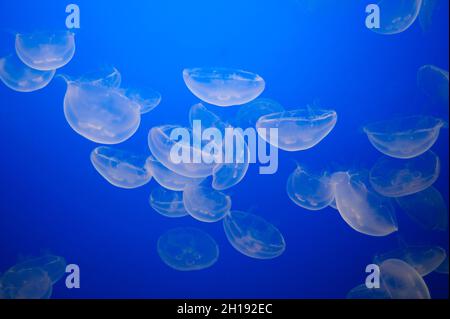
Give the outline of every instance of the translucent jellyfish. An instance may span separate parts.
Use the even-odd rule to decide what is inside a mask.
[[[412,195],[396,198],[397,202],[404,212],[414,220],[418,224],[422,226],[423,228],[434,231],[446,231],[448,228],[448,211],[447,206],[440,192],[435,187],[430,187],[423,191]]]
[[[448,253],[446,258],[436,270],[437,273],[444,274],[448,275],[449,273],[449,258]]]
[[[284,238],[277,228],[260,217],[245,212],[233,211],[228,215],[226,216],[223,222],[225,233],[231,245],[241,253],[249,257],[257,259],[271,259],[279,257],[285,250],[286,246]]]
[[[183,70],[183,77],[186,84],[190,91],[201,100],[207,103],[223,107],[227,107],[235,105],[241,105],[249,102],[257,98],[265,90],[265,81],[259,75],[249,72],[240,70],[220,68],[194,68]]]
[[[34,258],[30,258],[23,261],[12,267],[10,270],[14,271],[18,271],[22,269],[26,269],[39,268],[45,271],[51,280],[52,284],[54,284],[60,280],[65,274],[66,268],[66,262],[63,257],[47,254],[40,257]]]
[[[52,293],[52,282],[46,271],[38,267],[33,268],[17,268],[8,270],[1,278],[2,288],[7,299],[49,299]]]
[[[448,111],[449,97],[449,72],[432,65],[423,65],[419,70],[417,76],[418,86],[433,102],[442,104]]]
[[[183,201],[183,196],[182,192],[171,191],[161,187],[156,187],[152,192],[150,196],[150,204],[153,209],[160,214],[166,217],[172,218],[176,218],[183,217],[188,215],[188,213],[185,209]]]
[[[364,128],[372,145],[383,154],[396,158],[407,159],[416,157],[428,151],[434,145],[438,138],[441,130],[446,124],[443,120],[427,116],[414,116],[410,117],[395,119],[372,124]]]
[[[422,4],[419,15],[419,20],[421,27],[424,32],[428,32],[430,29],[432,25],[433,17],[436,6],[436,0],[422,0]]]
[[[202,270],[210,267],[217,262],[219,255],[219,249],[217,244],[211,236],[201,230],[193,228],[177,228],[167,232],[159,238],[157,245],[159,255],[165,264],[174,269],[180,271],[193,271]]]
[[[347,295],[347,299],[371,300],[374,299],[391,299],[388,292],[382,288],[378,288],[370,289],[364,284],[356,287],[350,291]]]
[[[120,88],[122,81],[122,76],[119,70],[115,67],[107,66],[95,71],[90,73],[84,77],[83,82],[89,82],[96,85],[112,88]],[[70,80],[75,81],[66,75],[61,75],[66,81]]]
[[[388,292],[392,299],[431,299],[429,290],[421,275],[411,266],[407,263],[398,259],[387,259],[380,266],[381,287]]]
[[[126,151],[104,146],[95,149],[91,154],[91,161],[94,167],[100,175],[104,177],[108,182],[117,187],[128,189],[132,189],[140,187],[150,182],[152,176],[150,172],[146,167],[146,157]]]
[[[126,95],[140,106],[140,110],[141,114],[145,114],[153,110],[154,109],[161,103],[162,97],[160,93],[152,89],[147,89],[146,88],[145,93],[140,93],[134,90],[128,90],[126,91]]]
[[[272,145],[286,151],[291,151],[291,152],[307,150],[319,144],[333,129],[337,122],[337,115],[336,111],[312,109],[311,108],[271,114],[261,117],[258,121],[256,127],[259,129],[266,129],[265,134],[261,134],[261,130],[257,132],[268,142],[271,143],[270,132],[270,128],[278,128],[278,143]]]
[[[203,129],[212,128],[216,128],[220,130],[224,137],[225,129],[230,126],[224,122],[221,118],[214,113],[208,110],[203,104],[199,103],[192,106],[189,113],[189,120],[192,128],[194,126],[194,121],[201,121],[201,125]]]
[[[299,206],[305,209],[315,211],[322,210],[334,202],[334,191],[330,184],[329,178],[326,176],[316,176],[300,166],[297,166],[296,170],[289,176],[287,184],[287,192],[290,199]]]
[[[370,181],[374,189],[383,196],[390,197],[401,197],[411,195],[422,191],[432,186],[439,176],[441,167],[440,161],[436,154],[430,151],[418,157],[412,159],[404,160],[385,157],[380,158],[370,172]]]
[[[359,232],[371,236],[380,237],[390,235],[398,230],[394,208],[389,200],[380,196],[368,187],[370,186],[366,176],[362,173],[356,173],[340,172],[332,175],[331,182],[335,195],[336,205],[341,216],[350,227]]]
[[[77,133],[94,142],[102,144],[118,144],[128,139],[136,132],[139,127],[141,119],[140,110],[140,105],[125,96],[122,91],[114,87],[105,86],[101,80],[91,81],[71,81],[66,79],[68,86],[64,101],[64,114],[69,124]]]
[[[183,199],[185,208],[192,217],[200,221],[210,223],[216,222],[221,220],[230,212],[231,206],[231,198],[223,193],[202,185],[188,185],[183,192]]]
[[[251,127],[255,127],[258,120],[263,116],[275,113],[280,113],[285,111],[283,107],[277,102],[273,100],[264,98],[259,98],[251,102],[242,106],[239,110],[237,114],[237,122],[239,127],[246,128]]]
[[[0,78],[5,85],[14,91],[23,92],[31,92],[39,90],[47,86],[53,78],[55,74],[55,70],[49,71],[41,71],[30,68],[20,61],[16,55],[10,55],[0,59]]]
[[[15,46],[18,57],[28,66],[36,70],[47,71],[58,69],[68,64],[75,54],[75,36],[72,32],[66,31],[60,32],[43,32],[27,34],[16,34]]]
[[[400,33],[407,30],[415,21],[419,14],[423,0],[398,0],[394,1],[390,0],[381,0],[378,4],[380,11],[380,28],[373,28],[371,30],[377,33],[385,35],[391,35]]]

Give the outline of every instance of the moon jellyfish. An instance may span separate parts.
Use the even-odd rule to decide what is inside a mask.
[[[173,218],[178,218],[183,217],[188,215],[188,213],[185,209],[183,201],[183,196],[182,192],[171,191],[161,187],[159,187],[154,189],[151,193],[150,198],[150,204],[153,209],[160,214],[166,217]]]
[[[216,128],[220,130],[222,134],[225,134],[225,129],[230,126],[224,122],[221,118],[214,113],[208,110],[203,104],[199,103],[192,106],[189,112],[189,120],[192,128],[194,125],[194,121],[200,121],[203,128]]]
[[[333,129],[337,122],[337,115],[336,111],[312,109],[300,109],[302,110],[289,111],[271,114],[261,117],[258,121],[256,126],[261,137],[269,143],[274,143],[270,137],[270,129],[274,128],[278,129],[278,143],[272,145],[286,151],[293,152],[307,150],[319,144]],[[265,135],[261,133],[260,129],[266,129]]]
[[[397,202],[403,211],[413,220],[424,228],[433,231],[446,231],[448,228],[448,209],[441,193],[433,187],[430,187],[423,191],[412,195],[396,198]]]
[[[47,86],[53,78],[55,74],[55,70],[49,71],[41,71],[30,68],[20,61],[16,55],[10,55],[0,59],[0,78],[5,85],[14,91],[23,92],[31,92],[39,90]]]
[[[356,287],[350,291],[347,295],[347,299],[369,300],[386,299],[391,299],[387,291],[381,288],[378,288],[370,289],[364,284]]]
[[[449,97],[449,72],[432,65],[423,65],[419,70],[417,76],[418,86],[433,102],[442,104],[448,111]]]
[[[437,273],[444,274],[448,275],[449,273],[449,257],[447,254],[447,256],[443,262],[441,264],[436,270]]]
[[[264,98],[259,98],[251,102],[242,106],[239,110],[237,114],[237,122],[240,127],[245,128],[251,127],[255,127],[258,120],[263,116],[274,113],[280,113],[285,111],[283,107],[277,102],[273,100]]]
[[[365,180],[367,179],[363,174],[357,173],[351,174],[347,172],[340,172],[332,175],[331,182],[335,195],[336,205],[341,216],[350,227],[359,232],[370,236],[379,237],[390,235],[398,230],[394,208],[389,200],[380,196],[369,188],[369,183]]]
[[[391,35],[400,33],[407,30],[415,21],[419,14],[423,0],[381,0],[378,4],[381,13],[380,18],[380,28],[373,28],[371,30],[377,33],[385,35]]]
[[[240,70],[220,68],[194,68],[183,70],[183,77],[186,84],[190,91],[201,100],[207,103],[223,107],[227,107],[235,105],[241,105],[249,102],[257,98],[265,90],[265,82],[263,78],[256,74],[249,72]]]
[[[436,154],[430,151],[416,158],[406,160],[396,159],[385,157],[380,158],[370,172],[370,181],[374,189],[383,196],[390,197],[401,197],[414,194],[422,191],[433,185],[439,176],[441,167],[440,161]]]
[[[2,288],[7,299],[49,299],[52,292],[52,282],[46,271],[38,267],[33,268],[22,268],[10,269],[2,276],[1,281]]]
[[[219,255],[219,249],[217,244],[211,236],[201,230],[193,228],[177,228],[167,232],[159,238],[157,245],[158,254],[164,263],[175,270],[182,271],[193,271],[202,270],[210,267],[217,262]]]
[[[383,154],[396,158],[407,159],[416,157],[428,151],[434,145],[438,138],[441,130],[446,124],[443,120],[427,116],[414,116],[410,117],[395,119],[372,124],[364,128],[372,145]]]
[[[287,184],[287,192],[290,199],[297,205],[305,209],[315,211],[322,210],[331,204],[334,200],[334,191],[330,184],[328,176],[316,176],[303,168],[298,166],[294,172],[289,176]]]
[[[225,217],[223,224],[225,233],[231,245],[239,252],[251,258],[260,259],[272,259],[282,255],[286,247],[285,241],[279,230],[274,226],[258,216],[244,212],[237,211],[233,211]]]
[[[21,269],[26,269],[39,268],[45,271],[51,280],[52,284],[54,284],[62,278],[66,273],[66,263],[65,259],[59,256],[47,254],[40,257],[27,259],[19,263],[11,268],[12,271],[17,271]]]
[[[428,32],[432,26],[432,22],[435,9],[436,5],[436,0],[422,0],[422,4],[419,15],[419,20],[421,27],[424,32]]]
[[[430,293],[428,288],[422,277],[414,268],[404,261],[396,259],[389,259],[380,264],[380,269],[381,285],[383,289],[387,291],[392,299],[431,299]]]
[[[146,167],[146,157],[130,152],[103,146],[95,149],[91,154],[91,161],[94,167],[101,176],[105,178],[108,182],[117,187],[127,189],[132,189],[140,187],[146,184],[151,180],[152,176]]]
[[[138,92],[134,90],[129,90],[125,93],[129,98],[140,106],[140,112],[141,114],[145,114],[151,111],[157,107],[161,102],[162,98],[160,93],[152,89],[147,89],[144,94]]]
[[[16,34],[15,46],[18,57],[28,66],[36,70],[47,71],[58,69],[68,64],[75,54],[75,34],[66,30],[61,32],[44,32],[28,34]]]
[[[67,75],[61,75],[61,77],[67,81],[75,82],[78,80],[78,82],[89,82],[96,85],[106,87],[119,89],[121,85],[122,81],[122,76],[120,72],[117,68],[110,66],[105,66],[107,67],[102,67],[98,70],[89,73],[80,80],[79,79],[73,79]]]
[[[223,193],[202,185],[188,185],[183,192],[183,199],[185,208],[192,217],[202,222],[213,223],[221,220],[230,212],[231,206],[231,198]]]

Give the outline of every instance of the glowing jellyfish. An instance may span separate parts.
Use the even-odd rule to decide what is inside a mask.
[[[202,185],[189,185],[184,189],[183,198],[185,208],[192,217],[200,221],[210,223],[216,222],[221,220],[230,212],[231,206],[231,198],[223,193]]]
[[[27,259],[19,263],[11,268],[10,270],[15,271],[22,269],[26,269],[39,268],[45,271],[51,280],[52,284],[54,284],[62,278],[66,273],[66,262],[63,257],[47,254],[40,257],[32,258]]]
[[[55,70],[49,71],[41,71],[30,68],[20,61],[16,55],[10,55],[0,59],[0,79],[6,86],[15,91],[22,92],[31,92],[39,90],[47,86],[53,78],[55,74]]]
[[[72,32],[66,31],[61,32],[45,32],[26,34],[16,34],[15,46],[18,57],[28,66],[36,70],[47,71],[58,69],[68,64],[75,54],[75,36]]]
[[[417,76],[418,86],[433,102],[442,104],[448,111],[449,97],[449,72],[432,65],[423,65],[419,70]]]
[[[152,176],[150,172],[146,167],[146,157],[130,152],[103,146],[95,149],[91,154],[91,162],[98,173],[114,186],[126,189],[132,189],[140,187],[146,184],[151,180]]]
[[[427,116],[414,116],[410,117],[395,119],[372,124],[364,128],[372,145],[383,154],[396,158],[407,159],[416,157],[428,151],[434,145],[438,138],[441,130],[446,124],[443,120]]]
[[[217,244],[211,236],[201,230],[193,228],[177,228],[167,232],[159,238],[157,245],[158,253],[163,262],[170,267],[179,271],[193,271],[202,270],[210,267],[217,262],[219,255],[219,249]]]
[[[406,30],[414,23],[418,16],[422,5],[422,0],[398,0],[394,1],[390,0],[381,0],[378,4],[380,11],[380,28],[373,28],[371,30],[377,33],[385,35],[391,35],[400,33]]]
[[[52,282],[46,271],[38,267],[33,268],[22,268],[10,269],[2,276],[1,281],[2,288],[7,299],[49,299],[52,293]]]
[[[251,102],[242,106],[239,110],[237,114],[237,122],[240,127],[245,128],[251,127],[255,127],[258,120],[263,116],[270,114],[276,113],[280,113],[285,111],[283,107],[277,102],[273,100],[264,98],[259,98]]]
[[[160,93],[152,89],[148,89],[144,91],[146,93],[140,93],[134,90],[130,90],[126,91],[126,95],[132,100],[140,106],[140,110],[141,114],[145,114],[153,110],[154,109],[161,103],[162,97]]]
[[[241,105],[249,102],[257,98],[265,90],[265,81],[259,75],[249,72],[240,70],[220,68],[194,68],[183,70],[183,77],[186,84],[190,91],[201,100],[207,103],[223,107],[227,107],[235,105]]]
[[[359,232],[371,236],[380,237],[390,235],[398,230],[396,221],[394,208],[389,200],[380,196],[370,189],[367,179],[362,173],[356,173],[340,172],[332,175],[331,182],[335,195],[336,205],[341,216],[350,227]]]
[[[347,299],[371,300],[374,299],[391,299],[387,291],[381,288],[378,288],[370,289],[364,284],[356,287],[350,291],[347,295]]]
[[[161,187],[158,187],[153,190],[150,196],[150,204],[153,209],[160,214],[166,217],[173,218],[178,218],[183,217],[188,215],[188,213],[185,209],[183,201],[183,196],[182,192],[171,191]]]
[[[370,172],[370,181],[374,189],[383,196],[390,197],[401,197],[411,195],[422,191],[432,186],[439,176],[441,166],[439,158],[433,152],[429,151],[427,153],[415,158],[406,160],[396,159],[385,157],[380,158]]]
[[[447,206],[440,192],[435,187],[430,187],[423,191],[412,195],[396,198],[397,202],[404,212],[419,225],[426,229],[434,231],[446,231],[448,228],[448,211]]]
[[[398,259],[387,259],[380,266],[381,287],[386,290],[392,299],[431,299],[429,290],[421,275],[411,266],[407,263]]]
[[[449,273],[449,258],[448,253],[446,258],[436,270],[437,273],[444,274],[448,275]]]
[[[231,245],[239,252],[251,258],[260,259],[271,259],[279,257],[285,250],[286,246],[284,238],[277,228],[260,217],[245,212],[233,211],[228,215],[227,215],[223,222],[225,233]]]
[[[302,110],[289,111],[271,114],[261,117],[258,121],[256,126],[261,137],[274,146],[286,151],[293,152],[307,150],[319,144],[333,129],[337,122],[337,115],[336,111],[311,109],[300,109]],[[278,129],[278,142],[274,144],[270,136],[270,128],[274,128]],[[260,129],[266,129],[265,133],[261,133]]]
[[[290,199],[297,205],[305,209],[315,211],[322,210],[331,204],[334,200],[334,191],[330,184],[329,178],[326,176],[317,176],[298,166],[294,172],[289,176],[287,184],[287,192]]]

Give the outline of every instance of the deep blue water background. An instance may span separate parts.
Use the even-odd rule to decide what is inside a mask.
[[[394,36],[382,36],[365,29],[365,7],[370,1],[354,0],[350,1],[238,0],[192,1],[155,0],[147,1],[96,1],[78,0],[81,10],[81,29],[76,31],[77,51],[73,61],[60,72],[72,75],[82,75],[105,65],[113,65],[122,72],[124,87],[155,88],[163,94],[163,102],[155,111],[144,116],[140,130],[121,147],[147,152],[147,133],[152,126],[171,123],[186,124],[189,107],[198,101],[184,85],[181,72],[185,67],[206,66],[236,67],[257,72],[265,78],[268,87],[262,96],[276,99],[287,108],[299,108],[317,101],[320,105],[336,109],[339,114],[339,123],[331,135],[313,150],[291,154],[280,152],[280,169],[275,176],[260,176],[255,165],[242,183],[230,191],[235,209],[251,209],[277,226],[285,236],[288,248],[283,256],[271,261],[252,260],[238,253],[228,243],[220,224],[202,224],[189,218],[170,220],[157,214],[148,206],[148,197],[156,182],[136,190],[121,190],[110,185],[96,173],[89,161],[89,154],[96,145],[76,134],[65,121],[63,110],[64,82],[55,79],[45,90],[27,94],[14,92],[0,84],[0,273],[16,263],[19,255],[35,255],[43,251],[49,251],[81,266],[81,290],[67,290],[62,280],[53,288],[55,298],[343,298],[350,289],[364,282],[366,265],[370,264],[374,254],[397,248],[399,235],[377,238],[361,235],[347,226],[336,211],[308,212],[296,206],[288,199],[285,189],[286,179],[294,169],[293,159],[310,166],[331,169],[370,168],[380,155],[370,144],[360,128],[366,123],[395,116],[419,114],[436,114],[416,86],[416,72],[423,64],[434,64],[448,71],[448,1],[442,0],[431,30],[425,34],[417,21],[407,32]],[[157,255],[156,244],[158,237],[171,228],[188,225],[204,229],[216,239],[220,247],[220,259],[215,266],[205,271],[189,273],[176,272],[163,264]],[[66,0],[29,1],[0,1],[0,54],[5,54],[13,50],[13,40],[6,31],[18,32],[64,28]],[[430,233],[422,230],[399,210],[400,237],[410,244],[438,244],[448,249],[448,233]],[[443,171],[436,185],[448,202],[448,132],[446,129],[433,149],[442,159]],[[426,280],[434,298],[448,298],[449,277],[432,273]]]

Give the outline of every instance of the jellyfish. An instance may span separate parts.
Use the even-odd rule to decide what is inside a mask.
[[[7,299],[49,299],[52,293],[52,282],[46,271],[38,267],[30,268],[17,268],[8,270],[1,278],[1,282],[2,288]]]
[[[413,220],[424,228],[433,231],[446,231],[448,228],[448,209],[441,193],[435,187],[430,187],[423,191],[409,196],[396,198],[396,200],[401,209]]]
[[[219,255],[219,249],[217,244],[211,236],[201,230],[194,228],[176,228],[167,232],[159,238],[157,245],[158,254],[164,263],[168,266],[178,271],[196,271],[206,269],[212,266],[217,262]]]
[[[432,65],[423,65],[419,70],[417,76],[417,80],[419,88],[435,103],[441,104],[448,112],[449,98],[449,72],[447,71]]]
[[[394,208],[389,199],[381,197],[371,189],[366,177],[364,173],[358,172],[354,173],[346,172],[339,172],[332,175],[331,182],[335,196],[336,204],[339,212],[341,216],[348,225],[355,230],[363,234],[376,237],[381,237],[390,235],[398,230]]]
[[[117,68],[110,66],[104,66],[99,69],[89,73],[81,79],[73,79],[69,76],[65,75],[60,76],[67,81],[71,81],[74,82],[78,80],[80,82],[89,82],[96,85],[106,87],[119,89],[121,85],[122,81],[122,76],[120,72]]]
[[[91,161],[94,167],[101,176],[105,178],[108,182],[117,187],[127,189],[131,189],[138,188],[147,184],[152,178],[151,172],[146,167],[146,159],[144,156],[121,150],[105,146],[95,148],[91,155]]]
[[[277,102],[273,100],[265,98],[259,98],[249,103],[241,106],[237,114],[237,122],[240,127],[245,128],[251,127],[255,127],[258,120],[263,116],[275,113],[280,113],[285,111],[283,107]]]
[[[55,70],[47,71],[41,71],[30,68],[23,63],[16,55],[10,55],[0,59],[0,79],[6,86],[15,91],[20,92],[33,92],[41,89],[47,86],[53,78],[55,74]]]
[[[317,176],[309,172],[305,169],[298,165],[295,171],[289,176],[287,184],[287,192],[290,199],[297,205],[307,210],[316,211],[324,209],[334,201],[334,191],[330,184],[329,178],[326,176]]]
[[[364,128],[372,145],[383,154],[396,158],[403,159],[408,159],[416,157],[428,151],[435,143],[439,137],[440,131],[446,124],[443,120],[428,116],[413,116],[410,117],[395,119],[372,124]]]
[[[441,264],[435,271],[440,274],[444,274],[448,275],[449,273],[449,257],[447,253],[447,256],[443,262]]]
[[[225,129],[230,126],[226,123],[218,116],[214,113],[206,108],[203,104],[199,103],[192,106],[189,112],[189,120],[192,128],[195,126],[193,121],[200,121],[202,128],[215,128],[221,131],[223,137],[225,134]],[[204,136],[197,136],[201,138]]]
[[[66,260],[62,257],[49,254],[44,255],[39,257],[34,258],[30,258],[23,261],[12,267],[10,270],[14,271],[18,271],[21,269],[26,269],[39,268],[45,271],[54,285],[57,282],[65,275],[66,267]]]
[[[377,33],[385,35],[391,35],[398,34],[405,31],[414,23],[418,16],[422,5],[422,0],[381,0],[378,4],[380,11],[380,28],[373,28],[371,30]]]
[[[370,181],[374,189],[383,196],[390,197],[402,197],[418,193],[432,186],[440,175],[441,164],[439,159],[435,153],[428,151],[428,152],[416,158],[404,160],[385,157],[380,158],[370,172]]]
[[[185,83],[191,92],[197,97],[204,102],[218,106],[226,107],[245,104],[257,98],[265,90],[265,82],[263,78],[256,74],[249,72],[240,70],[220,68],[194,68],[183,70],[183,76]]]
[[[380,266],[381,287],[388,292],[389,296],[393,299],[431,299],[429,290],[421,275],[411,266],[407,263],[398,259],[389,259],[382,262]]]
[[[273,259],[279,257],[284,253],[286,246],[284,238],[277,228],[260,217],[249,213],[238,211],[233,211],[227,215],[223,221],[224,231],[231,245],[239,252],[251,258],[260,259]]]
[[[157,212],[162,215],[166,217],[173,218],[178,218],[188,216],[188,212],[186,210],[184,206],[183,199],[183,193],[169,190],[162,187],[157,187],[151,192],[150,199],[150,206]]]
[[[432,22],[434,13],[436,6],[436,0],[422,0],[422,4],[419,15],[419,21],[422,29],[425,33],[429,31],[432,25]]]
[[[293,152],[307,150],[312,148],[321,142],[333,129],[337,122],[337,115],[336,111],[312,109],[308,109],[310,108],[271,114],[261,117],[257,122],[256,126],[261,137],[269,143],[278,148],[286,151]],[[273,144],[273,140],[270,136],[270,128],[278,129],[278,139],[277,143]]]
[[[371,289],[369,288],[364,284],[356,287],[350,291],[347,295],[347,299],[373,300],[380,299],[391,299],[387,291],[381,288],[375,288]]]
[[[161,102],[162,98],[160,93],[152,89],[147,89],[144,94],[140,93],[135,90],[127,90],[125,95],[140,106],[140,112],[141,114],[145,114],[151,111],[157,107]]]
[[[42,71],[56,70],[68,64],[75,54],[75,34],[66,30],[61,32],[42,32],[26,34],[17,34],[16,37],[15,44],[16,52],[21,61],[31,68]]]

